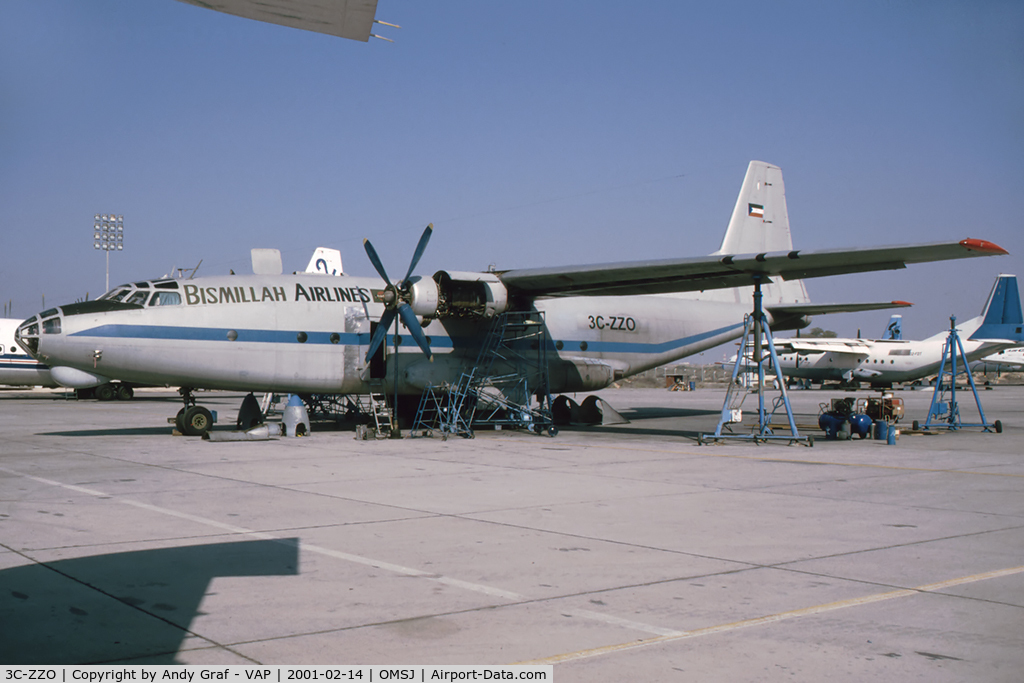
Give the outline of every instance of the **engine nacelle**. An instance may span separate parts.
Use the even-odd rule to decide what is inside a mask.
[[[416,276],[409,279],[411,284],[409,289],[411,301],[410,305],[413,311],[417,316],[427,318],[437,318],[440,298],[438,284],[432,279]]]
[[[446,271],[438,271],[433,278],[440,291],[440,301],[437,314],[441,317],[453,316],[458,317],[478,317],[491,318],[506,311],[508,307],[508,292],[497,276],[492,273],[481,273]]]

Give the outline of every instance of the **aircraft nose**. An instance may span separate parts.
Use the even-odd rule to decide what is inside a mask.
[[[54,307],[26,320],[18,326],[15,332],[15,341],[19,346],[36,359],[40,359],[40,335],[58,335],[62,333],[62,321],[60,311]]]

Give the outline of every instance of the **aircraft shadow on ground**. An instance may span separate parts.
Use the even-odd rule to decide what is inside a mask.
[[[559,430],[584,434],[588,433],[613,434],[625,436],[648,436],[671,437],[690,439],[696,442],[701,431],[689,429],[665,429],[638,427],[634,425],[595,425],[589,426],[572,425],[568,426],[558,426]]]
[[[623,416],[632,421],[651,419],[697,417],[709,415],[718,415],[722,412],[720,408],[714,409],[688,409],[653,407],[637,407],[619,411]]]
[[[149,436],[158,435],[167,436],[171,434],[172,424],[160,427],[146,427],[111,429],[77,430],[54,432],[43,432],[35,435],[39,436],[87,437],[133,436]]]
[[[283,576],[299,574],[298,538],[231,542],[109,554],[16,567],[0,571],[0,664],[97,664],[117,662],[172,664],[213,578],[228,576]]]

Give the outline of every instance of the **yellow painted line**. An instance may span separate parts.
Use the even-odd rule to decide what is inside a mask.
[[[517,663],[526,665],[541,664],[554,664],[584,659],[666,643],[736,630],[853,607],[942,590],[950,587],[1024,573],[1024,565],[922,585],[911,589],[900,589],[773,614],[755,618],[666,635],[556,655],[550,657]]]

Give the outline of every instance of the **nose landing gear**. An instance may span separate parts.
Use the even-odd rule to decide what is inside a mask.
[[[187,436],[204,436],[210,429],[214,422],[213,414],[205,407],[196,405],[195,398],[190,387],[182,387],[179,391],[183,398],[184,406],[177,414],[175,418],[175,426],[180,433]]]

